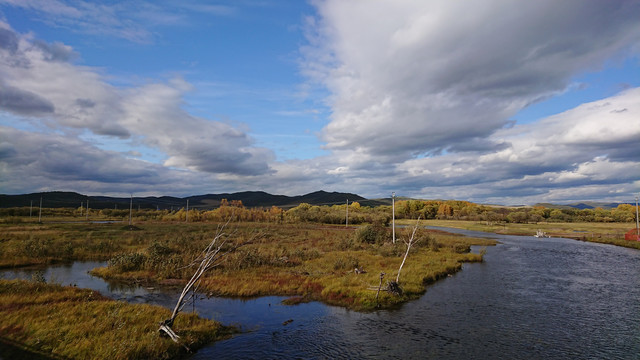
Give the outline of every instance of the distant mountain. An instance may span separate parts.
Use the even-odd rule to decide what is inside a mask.
[[[631,203],[614,203],[598,202],[589,201],[585,202],[575,203],[570,204],[560,205],[548,203],[539,203],[534,206],[541,206],[549,208],[560,209],[572,209],[570,208],[579,209],[594,209],[598,207],[604,209],[608,209],[617,208],[620,204],[625,204],[636,205]]]
[[[374,200],[368,200],[356,194],[320,191],[298,196],[273,195],[262,191],[248,191],[244,192],[200,195],[183,198],[166,196],[158,197],[133,197],[134,207],[158,209],[185,208],[188,199],[190,208],[210,209],[219,207],[222,200],[227,199],[228,201],[239,200],[247,207],[266,207],[277,206],[283,208],[291,208],[303,203],[308,203],[314,205],[330,205],[346,203],[347,199],[351,202],[357,201],[364,206],[376,206],[384,203]],[[32,206],[37,207],[41,197],[43,202],[43,207],[53,208],[86,206],[87,199],[89,202],[89,207],[94,209],[115,208],[129,208],[131,198],[127,197],[88,196],[73,192],[65,192],[55,191],[20,195],[0,195],[0,208]]]

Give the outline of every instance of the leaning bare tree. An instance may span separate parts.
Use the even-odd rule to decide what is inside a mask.
[[[403,260],[400,266],[397,274],[396,283],[399,283],[400,274],[410,250],[413,244],[415,244],[415,234],[418,228],[420,219],[420,216],[419,216],[414,227],[410,238],[408,241],[404,241],[407,247]]]
[[[388,291],[396,295],[402,295],[402,290],[399,285],[400,274],[403,267],[406,261],[408,255],[411,248],[417,241],[415,235],[419,225],[420,217],[418,218],[412,232],[411,236],[408,241],[404,241],[407,247],[401,264],[398,270],[397,276],[395,281],[389,281],[387,285],[387,291]]]
[[[380,290],[383,290],[398,296],[402,295],[403,291],[399,284],[400,274],[403,267],[406,261],[408,255],[411,248],[419,239],[416,239],[415,235],[417,230],[419,226],[420,216],[418,218],[412,232],[411,236],[408,241],[404,241],[407,247],[401,264],[398,270],[397,276],[395,281],[387,281],[386,288],[382,289],[382,283],[383,279],[386,274],[383,272],[380,273],[380,282],[377,288],[373,286],[369,287],[370,290],[377,290],[376,297],[376,303],[377,303]]]
[[[222,251],[224,246],[229,238],[229,234],[224,232],[228,222],[223,225],[219,226],[215,236],[202,252],[188,267],[197,266],[196,270],[190,279],[184,287],[178,300],[170,318],[160,323],[159,333],[168,335],[174,342],[179,342],[179,337],[172,329],[173,324],[178,314],[183,308],[186,303],[190,300],[198,289],[202,279],[203,274],[208,270],[218,265],[225,255],[235,250],[241,246],[248,244],[250,242],[243,242],[230,247],[226,251]],[[186,296],[191,292],[191,297]]]

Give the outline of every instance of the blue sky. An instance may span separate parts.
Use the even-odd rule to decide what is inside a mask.
[[[441,1],[215,1],[168,1],[0,0],[0,193],[12,194],[56,190],[108,195],[138,194],[179,196],[253,190],[293,196],[319,190],[351,192],[372,198],[396,194],[421,198],[441,198],[507,204],[596,200],[629,202],[640,190],[640,75],[640,4],[636,1],[540,1],[524,4],[505,0],[468,4]]]

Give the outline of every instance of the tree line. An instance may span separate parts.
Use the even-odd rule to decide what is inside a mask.
[[[528,207],[505,207],[481,205],[465,201],[449,200],[405,200],[396,202],[396,218],[415,219],[419,217],[426,219],[442,219],[465,220],[495,222],[524,223],[551,222],[630,222],[635,221],[635,207],[629,204],[621,204],[615,208],[609,209],[598,208],[590,209],[579,209],[575,208],[557,209],[540,206]]]
[[[302,203],[295,207],[287,210],[274,206],[269,208],[259,207],[248,208],[239,200],[231,200],[223,199],[219,207],[211,210],[181,208],[174,210],[132,209],[132,219],[140,221],[195,222],[223,222],[227,221],[296,223],[307,222],[330,224],[343,224],[347,223],[355,225],[367,223],[372,224],[388,225],[392,218],[392,206],[385,205],[373,207],[362,206],[357,202],[339,205],[314,205]],[[592,209],[579,209],[575,208],[557,209],[539,206],[529,207],[506,207],[481,205],[466,201],[450,200],[400,200],[395,202],[395,219],[433,219],[517,223],[560,222],[634,222],[636,217],[635,207],[629,204],[621,204],[615,208],[609,209],[598,208]],[[32,220],[37,219],[39,209],[26,207],[0,209],[0,217],[6,220],[22,221],[31,215]],[[85,217],[87,208],[43,208],[42,217]],[[130,209],[105,209],[97,210],[89,209],[90,217],[127,220],[130,214]]]

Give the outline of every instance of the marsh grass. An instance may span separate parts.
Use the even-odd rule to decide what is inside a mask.
[[[24,352],[57,358],[88,359],[163,359],[185,356],[184,347],[158,335],[158,323],[171,314],[169,310],[161,307],[141,304],[132,304],[111,300],[91,290],[19,280],[0,280],[0,342],[22,349]],[[185,343],[192,349],[196,349],[210,342],[230,336],[235,329],[222,326],[217,322],[200,318],[193,314],[182,314],[176,321],[175,328]],[[0,345],[0,355],[6,346]]]
[[[188,250],[203,243],[211,230],[212,225],[197,224],[147,223],[136,226],[138,230],[134,231],[121,224],[51,223],[43,224],[29,223],[27,224],[0,224],[0,268],[68,262],[79,260],[108,260],[119,254],[143,251],[155,241],[159,244],[171,243],[174,247],[184,247]]]
[[[558,237],[569,238],[577,240],[609,244],[631,248],[640,249],[640,242],[624,240],[624,234],[630,229],[635,228],[635,223],[593,222],[540,222],[535,224],[501,223],[492,223],[472,221],[454,220],[429,220],[425,221],[425,225],[448,227],[477,231],[489,232],[501,234],[533,236],[539,228],[541,230],[553,237]]]
[[[230,223],[231,240],[227,246],[252,239],[251,243],[227,255],[224,261],[204,277],[201,290],[210,294],[229,296],[251,296],[274,295],[296,296],[359,310],[369,310],[378,306],[389,307],[417,297],[425,291],[425,284],[459,270],[463,261],[481,261],[481,255],[468,253],[471,244],[490,245],[492,241],[432,231],[422,230],[416,235],[419,239],[407,259],[401,284],[405,291],[401,297],[382,294],[375,303],[375,292],[369,288],[378,285],[380,272],[385,272],[389,279],[394,278],[406,248],[402,240],[408,238],[408,229],[397,229],[397,244],[391,244],[391,230],[380,226],[349,227],[332,225],[256,223]],[[211,223],[172,223],[147,222],[136,224],[138,231],[132,231],[120,224],[0,224],[0,266],[16,266],[80,260],[108,260],[108,267],[93,269],[92,274],[103,278],[138,282],[179,284],[191,276],[194,269],[189,266],[209,242],[218,225]],[[356,267],[366,272],[358,274],[354,271]]]
[[[401,297],[384,294],[375,302],[375,292],[369,289],[379,281],[379,273],[396,274],[406,248],[401,238],[408,236],[399,230],[397,244],[391,244],[391,235],[388,229],[379,229],[374,242],[362,238],[359,229],[325,225],[235,223],[234,240],[240,242],[260,234],[253,242],[228,255],[222,264],[204,277],[200,289],[210,295],[250,297],[269,295],[295,296],[295,302],[316,300],[357,310],[371,310],[377,307],[390,307],[418,297],[425,291],[425,285],[460,269],[463,262],[483,260],[481,255],[468,253],[471,244],[492,245],[493,241],[423,230],[417,234],[419,239],[407,260],[400,285],[406,290]],[[206,227],[200,227],[198,231],[183,232],[158,238],[132,252],[119,254],[110,259],[108,267],[93,270],[91,274],[109,279],[175,283],[186,280],[194,271],[188,265],[200,252],[215,229],[211,224],[207,233]],[[363,269],[365,273],[355,273],[355,268]],[[187,230],[192,225],[184,225]]]

